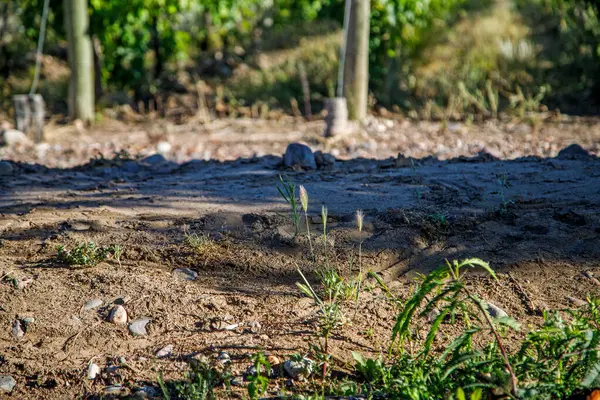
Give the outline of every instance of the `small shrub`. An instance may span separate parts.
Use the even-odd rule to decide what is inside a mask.
[[[69,250],[63,246],[57,246],[57,254],[56,258],[59,262],[67,265],[76,266],[76,265],[83,266],[92,267],[105,260],[109,254],[113,254],[114,248],[97,246],[94,242],[86,242],[82,243],[78,243],[73,249]]]

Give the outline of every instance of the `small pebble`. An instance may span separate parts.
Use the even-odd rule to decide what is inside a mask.
[[[281,361],[278,357],[274,355],[269,355],[267,359],[270,365],[277,365],[281,363]]]
[[[127,323],[127,313],[124,307],[120,305],[116,305],[111,311],[109,317],[109,321],[116,324],[123,324]]]
[[[235,377],[231,379],[230,383],[232,386],[236,386],[238,387],[243,386],[243,381],[242,379],[238,377]]]
[[[166,154],[170,152],[172,148],[172,145],[167,141],[162,141],[157,144],[157,152],[160,154]]]
[[[12,376],[8,375],[0,375],[0,393],[4,392],[5,393],[11,393],[14,388],[16,385],[16,381]]]
[[[21,321],[17,320],[16,320],[12,322],[11,328],[13,337],[14,337],[18,339],[22,338],[25,334],[21,324]]]
[[[258,333],[261,329],[262,327],[259,321],[253,321],[248,323],[249,328],[252,333]]]
[[[99,307],[103,304],[103,301],[100,299],[94,299],[87,301],[84,305],[83,310],[86,311],[87,311],[98,308]]]
[[[486,302],[486,309],[489,314],[492,318],[501,318],[508,317],[508,314],[503,310],[497,306],[489,302]]]
[[[171,344],[168,345],[162,348],[155,353],[158,358],[162,358],[167,357],[171,355],[173,351],[173,345]]]
[[[224,364],[232,362],[231,361],[231,359],[228,353],[221,351],[217,357],[220,362]]]
[[[90,363],[88,367],[87,376],[87,377],[89,380],[93,380],[97,377],[100,372],[100,368],[97,364],[93,363]]]
[[[198,276],[198,273],[188,268],[178,268],[173,271],[173,273],[176,277],[187,280],[191,281],[195,280]]]
[[[104,391],[106,395],[116,395],[120,394],[124,391],[124,387],[122,385],[118,384],[117,385],[107,386]]]
[[[33,282],[33,279],[29,278],[25,278],[25,279],[18,280],[15,284],[17,289],[22,290],[24,290],[29,284]]]
[[[129,328],[130,333],[134,336],[144,336],[148,334],[146,328],[147,324],[152,320],[149,318],[143,318],[134,321],[130,323]]]

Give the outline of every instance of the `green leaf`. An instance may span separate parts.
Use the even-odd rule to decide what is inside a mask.
[[[521,324],[521,323],[510,317],[506,316],[505,317],[495,318],[493,320],[496,324],[507,326],[517,331],[520,330]]]
[[[594,365],[594,366],[590,368],[582,381],[581,386],[585,388],[593,388],[600,387],[600,361]]]
[[[466,400],[466,397],[463,389],[459,387],[456,392],[456,396],[457,400]]]

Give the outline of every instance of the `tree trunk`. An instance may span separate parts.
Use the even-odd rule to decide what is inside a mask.
[[[92,122],[94,118],[94,67],[92,45],[89,29],[89,24],[88,5],[87,0],[64,0],[65,29],[67,33],[68,45],[68,58],[71,71],[69,94],[69,112],[72,119],[79,119],[85,122]]]
[[[344,95],[347,99],[348,107],[348,115],[351,120],[362,120],[367,116],[368,98],[368,68],[369,46],[370,14],[370,0],[346,0],[351,2],[350,19],[349,17],[348,26],[344,72]]]

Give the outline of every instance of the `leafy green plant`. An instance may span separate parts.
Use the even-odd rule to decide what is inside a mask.
[[[221,384],[222,380],[221,373],[212,367],[203,363],[191,363],[191,371],[187,372],[186,381],[175,384],[175,388],[178,398],[189,400],[216,400],[215,387]]]
[[[543,399],[566,398],[579,389],[595,387],[600,383],[600,300],[588,299],[588,309],[566,310],[567,320],[558,312],[544,314],[545,325],[528,333],[515,351],[509,352],[504,343],[503,333],[506,329],[519,330],[519,324],[509,317],[492,318],[486,302],[474,294],[464,283],[465,269],[481,268],[497,281],[496,275],[486,262],[476,259],[450,262],[423,278],[413,294],[404,302],[398,302],[380,280],[383,289],[400,309],[393,328],[390,352],[395,356],[388,365],[380,360],[370,360],[355,356],[357,371],[365,383],[364,389],[370,393],[384,394],[393,398],[424,399],[433,398],[478,399],[491,394],[521,399]],[[420,337],[416,332],[422,318],[430,319],[430,327],[425,337]],[[463,327],[460,332],[449,338],[442,332],[445,324]],[[433,345],[439,336],[446,337],[445,351],[433,351]],[[478,345],[473,344],[477,335]]]
[[[119,266],[122,266],[121,259],[121,258],[123,254],[123,249],[120,245],[116,244],[117,245],[113,245],[108,248],[110,254],[112,254],[113,258],[118,262]]]
[[[65,247],[61,245],[57,246],[57,253],[56,258],[58,262],[73,266],[77,265],[82,266],[92,267],[105,260],[110,253],[115,250],[114,248],[97,246],[94,242],[84,242],[82,243],[78,243],[73,249],[69,250]]]
[[[205,233],[199,235],[196,233],[191,233],[184,229],[184,241],[186,245],[195,251],[200,254],[204,254],[207,250],[211,249],[216,245],[214,241],[209,234]]]
[[[267,390],[269,380],[268,378],[271,368],[270,364],[265,355],[263,351],[258,353],[253,356],[254,362],[254,367],[257,375],[249,376],[247,378],[249,382],[248,389],[248,394],[250,399],[254,400],[265,394]]]
[[[317,353],[324,355],[323,368],[323,378],[326,377],[328,361],[330,357],[329,348],[329,340],[332,334],[344,325],[346,321],[345,316],[340,305],[340,298],[337,290],[328,291],[329,298],[325,299],[321,299],[314,290],[300,269],[297,270],[302,278],[304,283],[296,283],[297,287],[306,295],[314,300],[319,309],[318,330],[318,335],[323,341],[317,349]]]
[[[295,232],[296,236],[299,232],[300,224],[300,214],[298,209],[298,205],[296,195],[296,186],[286,175],[285,179],[279,174],[281,185],[277,185],[277,189],[282,198],[290,205],[291,209],[291,213],[292,221],[295,227]]]

